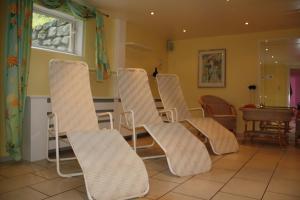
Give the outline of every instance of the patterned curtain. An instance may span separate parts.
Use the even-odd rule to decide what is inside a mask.
[[[108,79],[109,77],[110,72],[109,63],[107,57],[106,50],[105,52],[104,37],[104,25],[103,16],[101,13],[97,12],[96,13],[96,57],[96,69],[97,79],[100,80]]]
[[[104,34],[104,24],[103,15],[94,9],[91,9],[83,5],[77,3],[71,0],[34,0],[34,2],[39,4],[47,8],[52,9],[56,9],[65,12],[73,14],[75,16],[82,18],[92,18],[96,17],[96,69],[97,79],[100,80],[104,80],[109,78],[110,74],[110,68],[105,48],[104,41],[105,41]]]
[[[5,48],[4,84],[5,106],[5,115],[6,149],[10,156],[16,160],[21,160],[22,133],[22,129],[27,83],[29,70],[30,50],[31,46],[32,16],[32,11],[33,5],[32,0],[9,0],[9,14],[8,18]]]

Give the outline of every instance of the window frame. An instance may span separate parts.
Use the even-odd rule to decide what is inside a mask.
[[[73,52],[63,51],[58,50],[54,49],[50,49],[41,47],[31,46],[31,48],[46,51],[54,52],[73,55],[78,56],[83,56],[84,40],[84,25],[85,25],[83,20],[74,17],[74,16],[58,11],[54,9],[49,9],[39,5],[35,4],[33,6],[33,12],[52,17],[57,19],[61,19],[65,21],[69,22],[72,24],[71,33],[71,39],[75,41],[72,42],[73,48],[72,46]]]

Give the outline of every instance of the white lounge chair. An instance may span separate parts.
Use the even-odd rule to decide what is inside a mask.
[[[118,200],[144,196],[148,192],[149,188],[148,176],[143,162],[131,148],[118,131],[113,129],[112,124],[112,118],[110,113],[101,114],[109,116],[111,125],[110,129],[99,129],[98,121],[93,103],[90,86],[88,66],[84,62],[73,61],[51,60],[49,63],[49,76],[50,92],[52,108],[51,120],[54,124],[54,128],[49,130],[50,134],[54,133],[56,144],[56,157],[57,171],[60,176],[69,177],[83,174],[87,192],[89,199]],[[81,168],[83,173],[69,174],[65,174],[60,171],[59,137],[66,135],[70,143]]]
[[[205,145],[192,134],[183,126],[179,123],[176,122],[172,123],[164,123],[161,118],[155,106],[154,100],[150,89],[147,74],[145,70],[141,69],[126,68],[118,71],[118,85],[119,93],[125,116],[128,126],[133,129],[134,140],[136,140],[136,136],[134,130],[143,126],[165,153],[170,171],[175,175],[180,176],[187,176],[209,171],[211,167],[211,160]]]
[[[193,118],[191,113],[186,104],[182,90],[180,86],[179,80],[177,75],[173,74],[158,74],[156,77],[159,92],[163,105],[165,109],[173,109],[176,111],[175,118],[179,121],[186,121],[201,132],[201,133],[207,137],[214,153],[217,154],[222,154],[236,152],[239,150],[239,145],[233,133],[228,130],[212,118],[205,117],[201,118]],[[201,109],[203,116],[204,116],[203,110]]]

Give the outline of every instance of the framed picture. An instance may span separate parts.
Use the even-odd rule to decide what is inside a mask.
[[[199,58],[198,75],[198,87],[207,88],[221,87],[225,87],[226,75],[226,49],[213,49],[211,50],[200,50],[198,60]]]

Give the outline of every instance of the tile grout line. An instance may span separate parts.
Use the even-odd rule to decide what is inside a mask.
[[[193,176],[186,180],[181,183],[180,183],[172,189],[156,199],[160,199],[169,193],[172,192],[183,195],[184,196],[192,197],[196,198],[200,198],[199,197],[191,196],[193,195],[188,195],[173,191],[177,188],[193,178],[194,177],[198,175],[193,175]],[[248,161],[243,164],[243,165],[229,180],[225,183],[224,183],[223,187],[222,187],[210,198],[213,198],[224,186],[225,185],[232,179],[232,177],[234,177],[244,166],[245,165],[254,157],[258,150],[259,149],[257,149],[254,154],[250,157]],[[226,156],[222,155],[222,158],[217,159],[215,162],[215,163],[219,161],[220,160]],[[221,182],[213,181],[209,180],[212,182],[216,182],[219,183]],[[200,199],[202,199],[201,197]]]
[[[49,195],[42,192],[36,189],[31,187],[32,186],[27,186],[29,187],[35,191],[36,191],[43,194],[47,196],[45,199],[49,198],[62,194],[66,192],[68,192],[72,190],[75,190],[82,193],[81,191],[76,190],[77,187],[66,190],[55,194],[53,195]],[[83,184],[79,186],[78,187],[79,187],[85,185]]]
[[[244,196],[240,194],[235,194],[227,192],[222,191],[222,193],[230,194],[231,195],[245,198],[245,197],[250,199],[257,200],[259,199],[257,199],[252,197],[246,196]]]
[[[216,195],[217,194],[220,192],[221,192],[221,191],[225,186],[226,185],[242,170],[249,161],[253,159],[253,158],[257,153],[259,150],[258,148],[253,155],[249,158],[247,162],[246,162],[235,172],[231,178],[228,178],[230,179],[226,182],[224,184],[210,199],[213,199]],[[229,194],[235,195],[236,194],[228,193]],[[245,197],[249,197],[247,196],[242,196]]]
[[[261,199],[262,200],[267,190],[274,175],[276,170],[277,169],[280,162],[283,158],[286,153],[286,151],[280,158],[277,162],[274,169],[273,170],[272,174],[268,182],[267,187],[266,187],[262,196]]]
[[[30,187],[28,186],[22,186],[22,187],[11,190],[4,192],[0,193],[0,197],[1,196],[4,194],[5,194],[16,191],[22,189],[27,188],[25,187]]]

